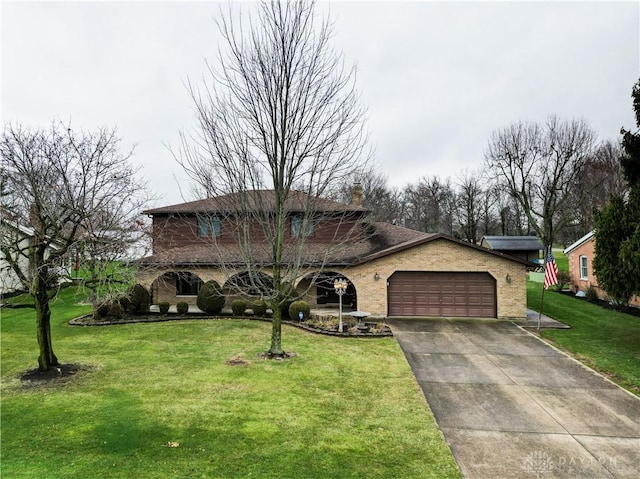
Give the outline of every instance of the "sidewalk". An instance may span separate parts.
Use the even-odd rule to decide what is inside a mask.
[[[526,322],[519,325],[527,329],[538,329],[538,321],[540,328],[553,329],[571,329],[570,326],[553,319],[543,314],[540,317],[540,313],[531,309],[527,309],[527,315]]]

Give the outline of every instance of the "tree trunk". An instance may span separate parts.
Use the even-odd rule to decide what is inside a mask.
[[[271,341],[271,345],[268,354],[271,356],[281,356],[285,353],[282,348],[281,333],[281,322],[282,318],[279,301],[278,302],[278,306],[273,309],[272,324]]]
[[[58,359],[53,351],[51,336],[50,319],[51,313],[48,296],[46,279],[37,274],[35,281],[34,290],[34,296],[36,315],[37,338],[39,346],[39,356],[38,361],[40,371],[47,371],[53,367],[59,365]]]

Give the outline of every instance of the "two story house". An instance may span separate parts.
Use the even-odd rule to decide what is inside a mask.
[[[343,300],[348,307],[369,312],[374,316],[424,316],[518,318],[526,318],[526,272],[536,266],[529,261],[468,243],[443,234],[425,233],[386,223],[368,221],[369,212],[359,204],[360,191],[356,191],[352,204],[313,198],[301,192],[291,192],[285,205],[286,223],[279,226],[271,223],[275,193],[269,190],[231,194],[147,210],[153,222],[153,254],[141,260],[138,281],[151,290],[153,302],[167,301],[173,304],[184,300],[194,305],[200,284],[213,278],[232,296],[244,287],[244,293],[249,296],[261,295],[253,281],[247,281],[248,271],[259,272],[267,283],[272,273],[273,246],[267,239],[279,227],[285,238],[284,261],[297,276],[289,279],[300,295],[314,307],[337,304],[338,297],[333,288],[334,278],[346,278],[349,285]]]

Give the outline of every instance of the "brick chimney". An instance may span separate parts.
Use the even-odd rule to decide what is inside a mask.
[[[355,182],[353,187],[351,205],[356,206],[362,206],[363,198],[363,190],[361,185],[359,182]]]

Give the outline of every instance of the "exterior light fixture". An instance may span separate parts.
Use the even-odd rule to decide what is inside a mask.
[[[505,277],[505,279],[507,283],[511,283],[511,278],[509,274],[508,273]]]
[[[341,334],[343,332],[342,309],[342,296],[345,294],[348,284],[347,280],[344,278],[336,278],[334,281],[334,288],[339,297],[339,325],[338,330]]]
[[[377,271],[374,275],[374,280],[377,281],[380,279],[380,276]]]

